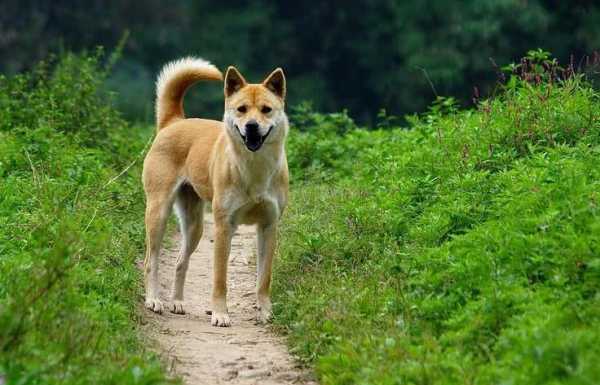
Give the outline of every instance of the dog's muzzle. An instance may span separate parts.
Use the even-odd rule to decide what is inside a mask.
[[[246,125],[245,135],[242,134],[237,125],[236,124],[236,128],[241,137],[244,144],[249,151],[254,152],[258,151],[262,146],[272,130],[274,126],[271,126],[265,135],[261,135],[257,125]]]

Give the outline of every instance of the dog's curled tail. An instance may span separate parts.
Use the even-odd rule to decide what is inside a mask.
[[[204,59],[192,57],[187,57],[169,63],[164,66],[159,75],[156,82],[156,117],[157,131],[163,128],[175,120],[184,118],[183,103],[183,98],[187,89],[196,82],[202,80],[222,80],[222,73],[213,65]]]

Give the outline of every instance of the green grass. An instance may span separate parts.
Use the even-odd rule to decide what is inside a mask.
[[[126,124],[112,108],[109,97],[100,91],[107,70],[100,63],[101,55],[86,57],[67,55],[61,59],[41,64],[31,73],[10,78],[0,78],[0,377],[5,384],[152,384],[165,383],[158,360],[143,346],[139,334],[140,273],[134,263],[142,255],[143,237],[143,196],[139,181],[141,153],[151,133]],[[115,180],[115,177],[135,160],[139,161]]]
[[[446,98],[432,107],[430,114],[410,118],[410,128],[372,131],[356,128],[345,114],[321,115],[302,108],[295,117],[289,147],[292,178],[291,203],[281,230],[282,237],[274,284],[276,324],[288,333],[291,349],[315,369],[322,384],[595,384],[600,378],[600,96],[577,75],[565,82],[533,84],[512,80],[500,96],[480,103],[478,108],[458,112]]]

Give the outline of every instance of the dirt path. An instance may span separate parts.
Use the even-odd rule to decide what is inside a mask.
[[[256,313],[254,292],[256,283],[255,248],[255,234],[252,226],[240,226],[232,242],[228,279],[228,302],[232,325],[228,328],[212,327],[206,311],[209,307],[211,281],[212,277],[213,227],[211,216],[206,214],[204,235],[196,252],[192,255],[185,286],[185,315],[176,315],[167,311],[160,316],[147,311],[149,335],[157,343],[173,374],[181,376],[187,385],[215,384],[241,385],[252,384],[307,384],[316,385],[303,370],[299,369],[280,338],[271,333],[267,327],[255,324]],[[177,233],[170,246],[163,251],[160,266],[161,298],[166,305],[170,305],[169,298],[179,246],[180,238]]]

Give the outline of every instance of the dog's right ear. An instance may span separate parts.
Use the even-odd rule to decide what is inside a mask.
[[[233,66],[229,66],[226,73],[225,77],[224,86],[224,92],[226,97],[229,97],[238,91],[245,86],[246,86],[247,82],[237,69]]]

